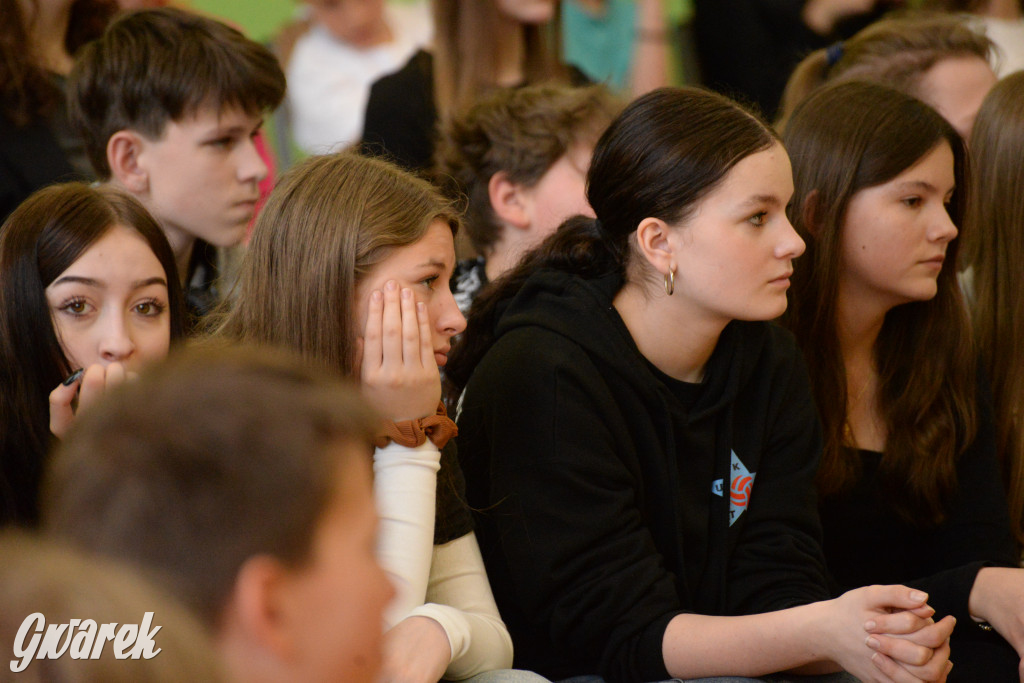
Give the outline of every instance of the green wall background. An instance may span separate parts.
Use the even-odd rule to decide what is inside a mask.
[[[300,4],[297,0],[191,0],[188,4],[199,10],[229,21],[239,26],[251,38],[260,42],[267,42],[281,26],[292,18]]]

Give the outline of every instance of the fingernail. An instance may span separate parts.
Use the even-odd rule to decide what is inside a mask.
[[[64,380],[62,384],[65,386],[69,386],[75,383],[80,379],[84,372],[84,368],[81,368],[75,371]]]
[[[371,297],[374,302],[380,302],[383,296],[382,292],[378,290],[374,290],[371,294]]]
[[[927,599],[927,594],[920,591],[915,591],[910,592],[910,598],[915,601],[922,602]]]
[[[407,300],[411,298],[412,294],[411,290],[406,288],[401,291],[401,294],[402,298]]]
[[[864,629],[869,631],[874,629],[877,625],[875,621],[874,620],[870,620],[864,623]]]
[[[386,282],[385,287],[387,290],[392,291],[396,290],[398,287],[397,283],[393,280],[390,280]]]
[[[879,641],[873,637],[869,636],[864,643],[871,649],[876,650],[879,648]]]
[[[417,302],[417,307],[418,311],[423,312],[425,312],[426,308],[425,303],[423,302]]]

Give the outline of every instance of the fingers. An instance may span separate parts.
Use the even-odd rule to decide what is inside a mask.
[[[891,681],[895,683],[919,683],[924,682],[944,683],[954,664],[946,659],[941,660],[941,664],[936,666],[937,672],[933,674],[919,671],[917,676],[913,671],[908,670],[893,660],[877,652],[870,660],[884,675],[883,681]]]
[[[864,624],[865,630],[870,633],[901,634],[913,633],[935,622],[931,618],[935,611],[929,607],[916,610],[903,610],[888,614],[882,614],[874,616]],[[922,613],[928,616],[921,617]]]
[[[124,382],[127,376],[126,370],[122,364],[117,362],[113,362],[106,367],[105,389],[109,390]]]
[[[72,423],[74,415],[72,404],[78,391],[84,370],[80,368],[49,394],[50,419],[49,426],[51,433],[62,439]]]
[[[382,343],[383,355],[383,362],[401,364],[402,360],[402,349],[403,339],[402,316],[399,287],[395,281],[389,280],[385,285],[383,294],[384,298],[382,329],[383,339]]]
[[[85,372],[81,381],[81,387],[79,393],[77,410],[80,411],[87,408],[97,401],[103,394],[106,388],[106,369],[103,365],[95,364],[89,367]]]
[[[949,639],[955,625],[955,617],[948,616],[938,622],[927,625],[916,631],[904,635],[894,636],[931,649],[935,649],[939,647]]]
[[[402,360],[404,365],[421,365],[422,354],[421,349],[421,330],[416,303],[411,289],[403,288],[401,292],[402,353]]]
[[[360,376],[365,378],[365,371],[378,369],[382,363],[383,351],[382,345],[383,325],[383,313],[384,305],[382,292],[376,290],[371,293],[361,349],[361,356],[360,360],[362,371]]]
[[[898,585],[872,586],[872,593],[882,606],[899,609],[910,610],[925,606],[927,601],[927,594],[921,591]]]
[[[417,302],[416,307],[416,314],[419,327],[420,341],[420,361],[423,366],[427,368],[436,366],[437,362],[434,356],[434,350],[432,346],[432,336],[430,326],[430,322],[425,303],[421,302]]]
[[[905,638],[891,637],[883,635],[873,635],[868,637],[866,644],[878,654],[884,655],[911,677],[905,679],[911,681],[932,681],[941,680],[945,677],[949,655],[949,647],[948,636],[933,648],[917,644]],[[933,626],[938,634],[951,632],[952,628],[952,617],[947,617]],[[895,673],[878,663],[884,660],[873,658],[880,669],[896,681],[904,680],[902,673]]]

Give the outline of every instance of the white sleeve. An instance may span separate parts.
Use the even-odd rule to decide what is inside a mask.
[[[433,542],[437,477],[440,466],[440,451],[428,440],[420,446],[412,448],[392,443],[374,452],[374,491],[380,523],[377,550],[378,560],[395,587],[396,595],[385,613],[385,628],[392,627],[425,602],[434,548]]]
[[[513,658],[513,648],[510,635],[498,612],[488,580],[475,534],[471,532],[443,545],[435,546],[426,597],[427,603],[413,610],[409,616],[426,616],[438,622],[446,632],[452,651],[452,659],[445,673],[445,679],[462,680],[485,671],[511,668]]]

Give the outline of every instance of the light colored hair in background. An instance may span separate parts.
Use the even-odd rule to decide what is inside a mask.
[[[434,0],[435,35],[433,52],[434,60],[434,97],[440,121],[444,121],[454,112],[468,107],[486,90],[496,86],[499,68],[496,37],[499,31],[500,12],[494,0]],[[568,72],[560,61],[559,23],[557,18],[547,26],[523,25],[524,55],[523,73],[526,84],[551,80],[569,83]]]
[[[776,127],[781,131],[798,104],[823,83],[855,80],[864,80],[882,83],[914,97],[919,97],[918,83],[923,74],[943,58],[973,56],[989,61],[994,51],[993,45],[988,38],[970,28],[961,17],[941,13],[915,12],[900,15],[875,22],[842,43],[841,57],[833,64],[829,65],[828,48],[819,49],[805,57],[791,74],[782,97]]]
[[[1024,71],[1003,78],[986,97],[973,127],[971,152],[974,160],[973,193],[966,220],[967,258],[974,271],[973,282],[974,296],[972,314],[983,360],[992,383],[999,452],[1002,458],[1003,474],[1007,489],[1012,528],[1019,544],[1024,544],[1024,426],[1021,421],[1024,404],[1024,365],[1020,361],[1020,351],[1024,346],[1024,272],[1021,268],[1024,251],[1024,143]]]
[[[260,213],[232,295],[210,322],[215,338],[289,349],[315,364],[347,377],[353,368],[358,321],[354,321],[356,287],[365,275],[395,248],[416,243],[436,220],[444,221],[455,233],[459,224],[458,214],[433,186],[387,162],[346,152],[312,157],[293,167],[281,178]]]
[[[4,643],[5,653],[11,654],[16,635],[26,617],[37,612],[43,613],[47,624],[67,624],[72,619],[91,619],[98,623],[140,624],[145,612],[154,612],[153,625],[162,627],[153,639],[162,652],[151,659],[115,659],[112,643],[108,643],[100,659],[72,659],[69,653],[55,660],[32,660],[24,671],[11,677],[19,683],[175,683],[182,681],[212,682],[226,680],[208,634],[197,618],[176,602],[150,585],[133,571],[109,560],[91,557],[21,532],[8,532],[0,536],[0,626],[0,642]],[[9,662],[3,661],[1,680],[8,680]]]

